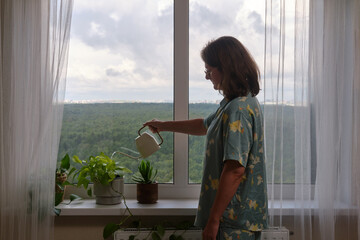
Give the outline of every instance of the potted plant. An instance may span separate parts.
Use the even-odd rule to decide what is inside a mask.
[[[142,160],[138,167],[138,173],[134,175],[133,174],[132,180],[136,182],[137,184],[137,201],[140,203],[148,204],[152,203],[156,203],[158,199],[158,185],[156,181],[155,180],[157,173],[157,169],[154,169],[151,163],[147,160]]]
[[[90,187],[89,189],[89,183],[92,182],[94,183],[94,194],[96,197],[96,203],[108,205],[109,204],[120,204],[124,187],[124,173],[132,173],[128,168],[122,166],[117,162],[101,152],[99,156],[91,156],[86,160],[81,160],[75,155],[72,160],[80,164],[81,168],[74,173],[74,179],[76,176],[78,181],[77,184],[78,187],[82,186],[86,189],[89,196],[93,195]]]
[[[70,184],[67,180],[69,174],[70,164],[70,158],[68,154],[66,154],[61,160],[59,165],[56,169],[55,178],[55,206],[56,206],[62,202],[64,197],[64,193],[66,186]]]

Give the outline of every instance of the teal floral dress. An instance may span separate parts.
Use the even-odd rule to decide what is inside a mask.
[[[201,191],[195,225],[203,228],[205,227],[215,198],[224,164],[224,160],[236,160],[246,169],[242,180],[235,194],[224,212],[220,221],[220,228],[229,229],[234,229],[234,231],[257,232],[267,227],[268,206],[267,205],[267,193],[265,169],[264,144],[263,115],[257,98],[250,95],[246,97],[239,97],[229,101],[225,98],[222,100],[218,109],[204,120],[204,124],[207,129],[206,148],[203,177],[202,180]]]

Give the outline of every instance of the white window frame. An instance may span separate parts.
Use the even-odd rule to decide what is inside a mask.
[[[174,110],[174,120],[184,120],[189,118],[189,113],[188,109],[189,101],[189,0],[176,1],[174,0]],[[174,133],[174,158],[173,173],[174,184],[159,184],[159,198],[166,199],[182,199],[180,198],[191,199],[198,198],[200,193],[200,184],[189,184],[188,181],[189,176],[188,169],[189,165],[188,161],[189,157],[188,150],[188,135],[178,133]],[[125,184],[125,194],[127,197],[134,198],[136,197],[136,184]]]
[[[183,120],[189,118],[189,0],[174,1],[174,99],[173,120]],[[173,184],[159,184],[159,199],[197,199],[200,194],[200,184],[189,183],[189,168],[188,135],[178,133],[174,133],[174,153],[173,158],[174,162],[173,169]],[[281,186],[280,184],[274,184],[274,195],[276,200],[282,195],[282,199],[294,200],[294,184],[285,184]],[[131,199],[136,199],[136,184],[125,184],[125,197]]]
[[[189,0],[174,1],[174,120],[183,120],[189,118],[189,33]],[[159,199],[197,199],[200,194],[200,184],[189,183],[189,168],[188,135],[178,133],[174,133],[174,147],[173,184],[159,184]],[[295,189],[293,184],[274,184],[274,199],[280,199],[280,195],[285,200],[293,200],[295,195],[294,193]],[[136,198],[136,184],[125,184],[125,195],[129,198]],[[269,185],[268,189],[271,189]]]

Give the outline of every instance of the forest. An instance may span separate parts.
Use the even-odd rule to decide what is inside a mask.
[[[135,139],[138,135],[138,130],[142,127],[143,123],[154,118],[162,120],[169,120],[173,119],[173,103],[99,103],[77,104],[72,103],[64,105],[63,121],[59,148],[58,161],[67,153],[71,156],[76,155],[81,159],[87,159],[91,155],[95,156],[102,152],[110,156],[115,152],[120,151],[131,155],[138,156],[136,153]],[[294,107],[290,106],[283,106],[281,114],[284,115],[283,125],[284,139],[284,145],[283,169],[285,169],[282,177],[284,182],[289,183],[294,183],[294,125]],[[161,132],[164,142],[161,146],[161,149],[148,158],[158,170],[157,181],[161,183],[173,183],[173,133]],[[205,144],[205,137],[193,136],[189,136],[189,183],[200,183]],[[218,104],[200,103],[189,104],[189,118],[205,117],[217,109]],[[124,166],[136,172],[140,160],[135,160],[117,153],[112,157]],[[273,156],[273,145],[276,140],[272,141],[274,133],[271,127],[266,130],[267,136],[270,136],[266,142],[266,156]],[[265,125],[272,123],[277,112],[274,106],[265,108],[267,112],[265,121]],[[280,174],[276,169],[280,169],[280,161],[276,161],[275,166],[275,171],[274,182],[280,181]],[[131,182],[131,174],[125,176],[126,182]],[[267,164],[268,172],[271,172],[273,165]],[[272,180],[268,173],[268,182]],[[278,146],[280,147],[280,142],[275,142]],[[280,129],[276,134],[281,134]]]

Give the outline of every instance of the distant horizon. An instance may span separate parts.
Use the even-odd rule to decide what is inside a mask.
[[[107,103],[158,103],[156,104],[165,103],[173,103],[173,101],[167,100],[158,100],[160,101],[152,100],[136,100],[138,101],[130,100],[64,100],[65,105],[66,104],[86,104]],[[219,104],[221,100],[200,100],[198,101],[189,101],[189,104]],[[272,105],[281,104],[281,100],[277,103],[267,99],[266,104],[268,105]],[[294,103],[290,101],[284,101],[283,104],[287,106],[294,106]],[[259,100],[259,104],[264,104],[264,101]]]

